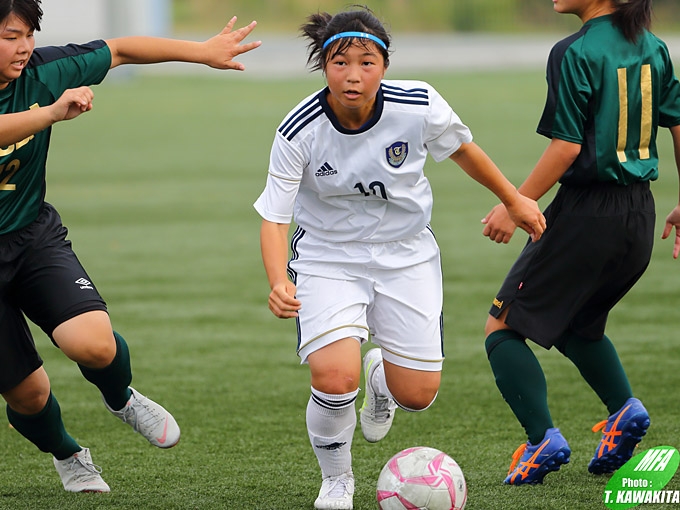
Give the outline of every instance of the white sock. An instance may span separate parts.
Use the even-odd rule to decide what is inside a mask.
[[[351,471],[351,445],[357,419],[354,404],[358,391],[340,395],[327,394],[312,388],[306,412],[306,420],[309,438],[324,478],[330,476],[336,476]]]

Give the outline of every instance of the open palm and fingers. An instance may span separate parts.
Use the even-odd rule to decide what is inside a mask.
[[[235,57],[258,47],[261,45],[261,41],[256,41],[244,44],[240,44],[253,30],[257,23],[254,21],[248,25],[236,30],[232,31],[237,18],[233,17],[221,32],[203,43],[206,53],[206,64],[213,68],[222,69],[244,70],[245,66],[241,63],[231,60]]]

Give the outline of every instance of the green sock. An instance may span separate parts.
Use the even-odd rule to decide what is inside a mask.
[[[596,393],[607,408],[610,415],[618,411],[625,403],[627,399],[633,396],[629,381],[621,363],[615,347],[605,334],[601,340],[593,340],[585,339],[573,333],[568,333],[565,337],[562,350],[565,355],[578,369],[584,379]]]
[[[131,397],[131,392],[129,388],[132,379],[129,349],[123,337],[114,331],[114,335],[117,347],[116,355],[110,365],[102,369],[91,369],[78,364],[79,368],[85,379],[94,384],[99,389],[108,405],[115,410],[119,410],[123,408]]]
[[[7,416],[10,424],[22,435],[38,447],[41,451],[50,453],[59,460],[65,459],[80,451],[81,447],[66,431],[62,420],[60,407],[56,398],[51,393],[45,406],[40,412],[34,415],[23,415],[6,406]]]
[[[526,343],[524,338],[513,330],[499,330],[488,335],[485,343],[490,364],[495,377],[496,384],[505,400],[525,430],[529,440],[535,446],[543,440],[546,430],[552,428],[553,424],[547,402],[547,385],[543,371],[534,353]]]

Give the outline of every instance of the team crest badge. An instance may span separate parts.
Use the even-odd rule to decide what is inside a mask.
[[[392,167],[397,168],[401,166],[405,160],[408,154],[408,143],[400,141],[394,143],[389,147],[385,149],[387,161]]]

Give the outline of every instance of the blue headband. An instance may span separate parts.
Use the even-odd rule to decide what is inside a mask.
[[[322,46],[322,50],[324,50],[332,43],[339,39],[344,38],[358,38],[369,39],[377,44],[385,50],[387,50],[386,44],[379,38],[372,34],[361,32],[351,31],[349,32],[342,32],[335,35],[326,40]]]

